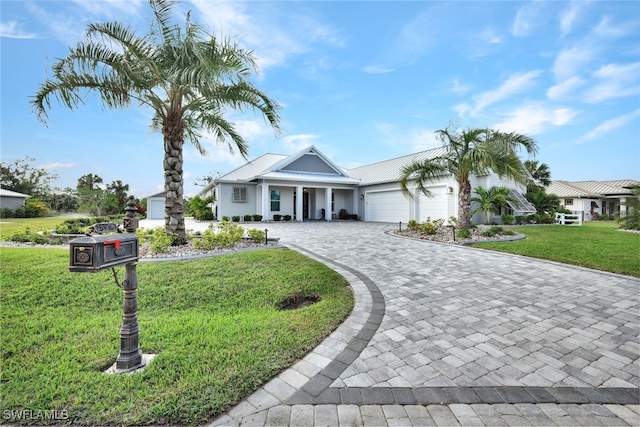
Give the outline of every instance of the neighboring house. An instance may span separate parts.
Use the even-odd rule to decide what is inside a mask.
[[[0,208],[8,208],[14,210],[25,206],[27,197],[28,198],[32,196],[0,188]]]
[[[598,181],[584,181],[572,182],[556,180],[551,183],[546,189],[547,194],[554,194],[559,197],[561,205],[575,214],[581,214],[584,220],[590,220],[599,215],[611,215],[625,212],[625,206],[619,203],[626,201],[626,198],[633,195],[633,188],[640,185],[640,181],[630,180]]]
[[[217,195],[217,218],[258,214],[266,220],[272,220],[274,215],[289,215],[298,222],[307,219],[328,220],[336,219],[342,209],[365,221],[386,222],[406,222],[411,219],[420,220],[458,217],[457,182],[453,176],[447,175],[429,187],[434,197],[425,197],[416,187],[412,188],[413,200],[402,194],[399,181],[403,167],[415,161],[428,159],[443,154],[442,147],[347,170],[338,167],[315,147],[311,146],[291,155],[265,154],[218,178],[201,192],[201,196],[210,194],[214,187]],[[480,185],[486,188],[494,186],[505,186],[511,189],[514,200],[508,213],[519,215],[536,212],[534,207],[521,195],[525,187],[493,175],[472,178],[472,189]],[[481,222],[485,216],[479,213],[474,216],[474,221]]]
[[[165,219],[165,198],[166,192],[163,191],[152,195],[147,197],[147,209],[146,211],[147,215],[147,219]]]

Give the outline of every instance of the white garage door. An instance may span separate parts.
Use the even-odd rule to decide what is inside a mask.
[[[447,203],[446,186],[440,186],[428,188],[432,195],[432,197],[428,197],[421,193],[419,194],[418,213],[419,221],[421,222],[426,221],[428,217],[432,220],[439,219],[448,219],[447,212],[448,214]]]
[[[164,219],[165,202],[164,198],[153,198],[148,200],[147,213],[147,218],[152,219]]]
[[[366,194],[366,205],[367,209],[366,216],[366,221],[385,222],[397,222],[401,221],[405,222],[409,220],[409,200],[403,196],[399,190],[374,192]]]

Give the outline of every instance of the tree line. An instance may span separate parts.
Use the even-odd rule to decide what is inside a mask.
[[[106,184],[101,176],[94,174],[86,174],[77,179],[76,188],[65,188],[53,187],[52,183],[59,178],[58,173],[39,168],[33,165],[35,158],[28,156],[10,162],[0,162],[0,188],[31,196],[26,201],[24,207],[15,209],[3,207],[0,212],[1,217],[43,217],[52,212],[82,212],[95,216],[118,215],[123,213],[128,199],[129,184],[124,184],[121,180],[115,180]]]

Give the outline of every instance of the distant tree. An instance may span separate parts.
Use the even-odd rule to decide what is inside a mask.
[[[162,133],[164,139],[165,213],[165,232],[177,235],[176,244],[186,244],[183,197],[183,146],[186,141],[191,143],[202,153],[206,152],[200,142],[203,132],[209,132],[219,144],[227,144],[232,152],[235,147],[244,158],[248,152],[247,144],[235,127],[225,116],[231,110],[251,109],[260,113],[278,133],[280,128],[279,105],[248,81],[258,69],[252,52],[242,49],[229,39],[221,40],[207,33],[203,27],[192,22],[188,12],[184,26],[171,23],[172,7],[175,2],[170,0],[149,0],[153,15],[149,33],[141,36],[119,22],[90,24],[87,29],[86,41],[78,43],[67,56],[53,65],[53,79],[48,79],[41,85],[32,102],[36,114],[45,124],[52,97],[70,109],[78,108],[89,91],[98,94],[107,108],[126,108],[133,102],[153,109],[152,128]]]
[[[520,148],[525,148],[529,154],[533,154],[538,150],[535,141],[530,137],[516,133],[505,133],[489,129],[474,128],[460,131],[456,129],[446,129],[436,131],[436,135],[443,141],[444,154],[431,159],[415,162],[403,168],[400,182],[402,191],[406,196],[413,197],[408,187],[410,181],[415,180],[416,188],[427,196],[431,195],[427,187],[431,183],[449,174],[453,175],[457,181],[459,189],[458,196],[459,217],[458,224],[461,228],[468,228],[471,224],[471,186],[470,179],[471,175],[484,175],[493,172],[502,177],[506,177],[525,185],[528,180],[528,175],[516,151]]]
[[[511,191],[505,187],[493,187],[486,189],[479,185],[474,191],[477,195],[477,197],[472,197],[470,201],[478,204],[478,206],[472,213],[472,215],[478,212],[485,212],[485,224],[491,224],[491,214],[499,214],[502,207],[505,207],[510,199],[509,195]]]
[[[77,180],[77,184],[76,188],[78,192],[85,191],[92,191],[98,188],[98,184],[102,184],[103,180],[100,176],[93,174],[87,174],[82,176]]]
[[[50,184],[58,178],[57,174],[47,170],[35,167],[31,164],[35,161],[35,157],[25,156],[24,158],[15,160],[12,162],[0,162],[0,187],[4,189],[36,197],[43,198],[51,192]]]
[[[80,203],[80,209],[96,216],[103,216],[103,211],[108,202],[109,192],[98,184],[103,184],[103,180],[100,176],[93,174],[87,174],[82,176],[78,179],[76,188]]]
[[[107,189],[110,193],[110,199],[114,200],[109,205],[110,209],[109,213],[114,214],[123,213],[127,203],[128,197],[127,193],[129,190],[129,184],[123,184],[121,180],[117,180],[107,185]]]
[[[60,188],[55,187],[52,192],[43,198],[43,199],[49,206],[52,210],[59,212],[74,212],[78,210],[79,206],[79,201],[76,190],[71,188],[60,189]]]

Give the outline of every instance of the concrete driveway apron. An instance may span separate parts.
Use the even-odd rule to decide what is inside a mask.
[[[317,348],[227,413],[214,420],[214,425],[640,425],[640,281],[635,278],[471,248],[401,238],[384,233],[397,227],[393,224],[342,222],[268,223],[269,237],[279,237],[282,244],[322,262],[345,276],[355,291],[356,305],[350,317]]]

